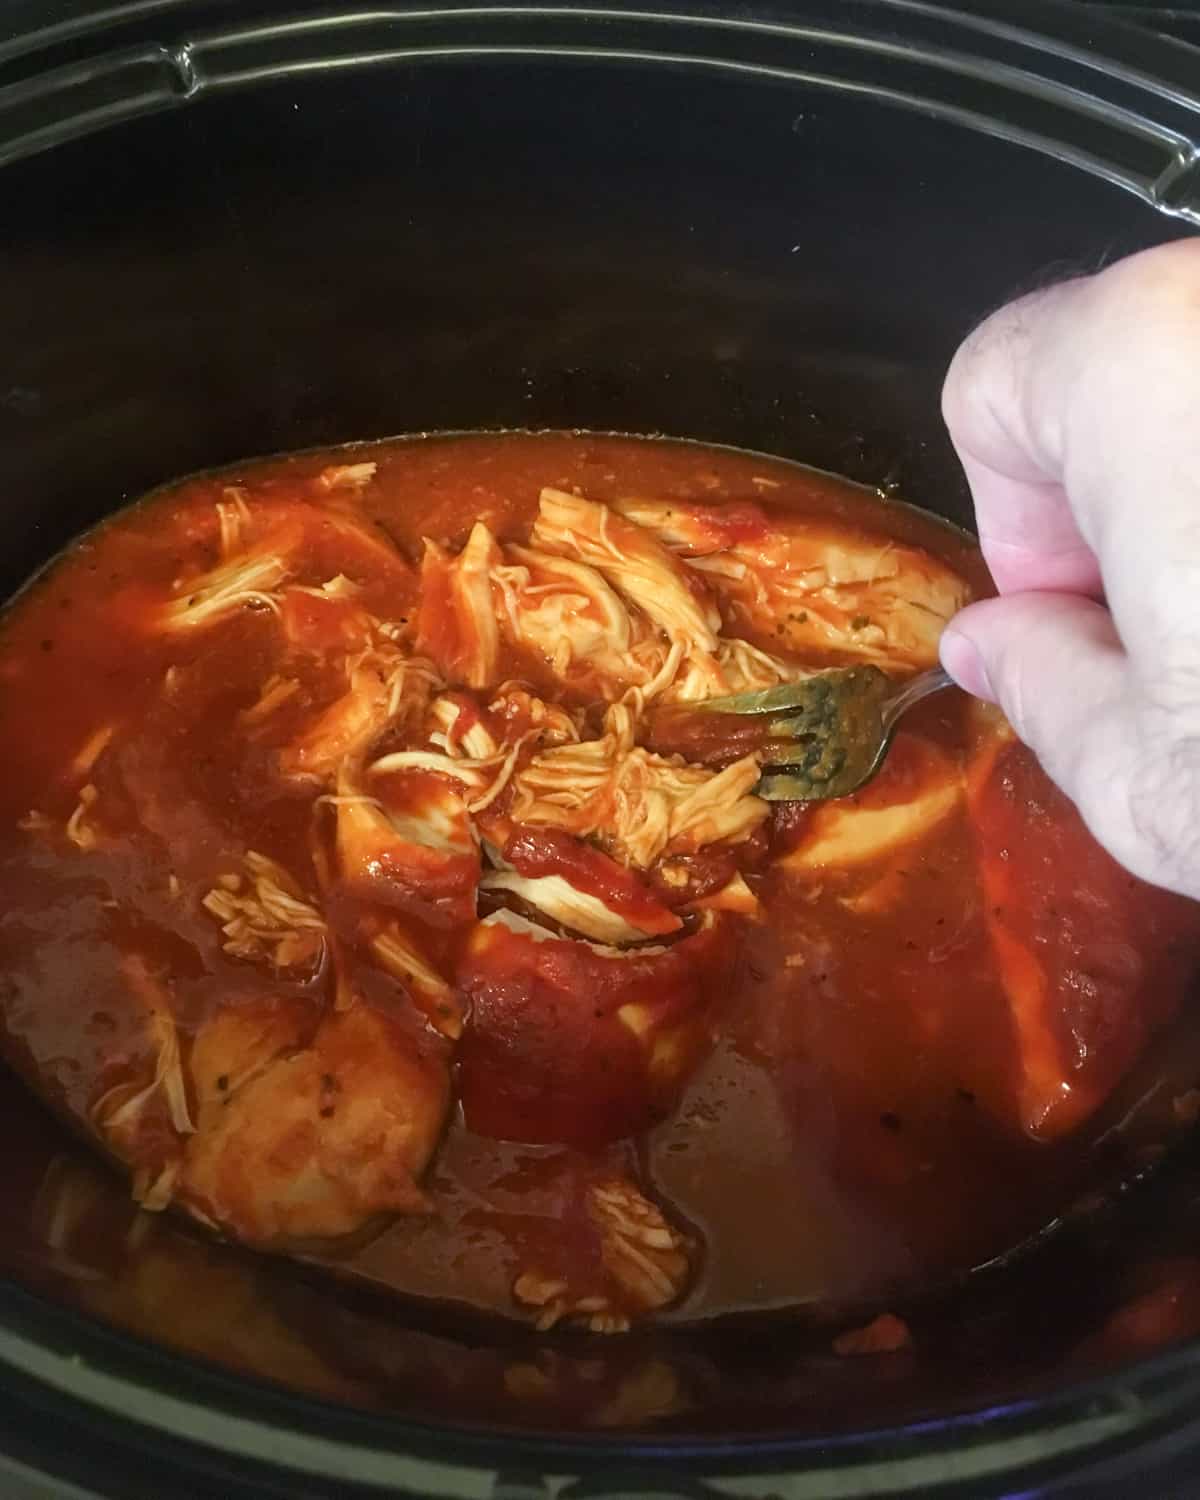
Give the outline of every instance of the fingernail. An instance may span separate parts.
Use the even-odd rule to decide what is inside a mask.
[[[942,635],[940,645],[940,656],[942,664],[951,677],[966,691],[977,697],[993,703],[997,700],[982,656],[972,639],[957,631],[948,629]]]

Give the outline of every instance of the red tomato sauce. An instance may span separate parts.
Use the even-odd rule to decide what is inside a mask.
[[[471,816],[510,872],[534,882],[559,877],[638,930],[625,948],[551,927],[536,940],[477,917],[531,909],[500,891],[473,893],[488,855],[445,814],[444,842],[396,855],[407,819],[458,784],[433,765],[338,780],[347,758],[458,754],[481,731],[503,749],[478,756],[462,804],[483,796],[512,736],[540,734],[530,696],[567,710],[584,742],[599,734],[606,703],[562,683],[545,660],[501,638],[494,678],[526,695],[505,700],[450,680],[444,748],[432,747],[394,705],[367,748],[346,697],[347,674],[369,649],[411,658],[417,640],[452,658],[463,640],[444,575],[421,597],[423,539],[456,556],[480,520],[501,544],[526,544],[544,485],[602,502],[646,495],[687,506],[710,553],[760,541],[786,516],[921,548],[983,592],[987,582],[972,544],[938,522],[833,478],[774,460],[680,443],[554,434],[406,440],[250,463],[171,486],[83,537],[11,607],[0,629],[0,890],[4,1049],[11,1064],[112,1156],[152,1178],[176,1129],[167,1097],[141,1116],[125,1106],[153,1072],[145,1012],[131,998],[131,956],[171,1015],[189,1115],[224,1120],[218,1094],[265,1086],[262,1073],[199,1087],[197,1051],[214,1017],[279,1027],[277,1058],[307,1057],[326,1028],[338,1069],[312,1071],[313,1108],[330,1114],[255,1144],[274,1162],[343,1153],[366,1172],[374,1138],[338,1091],[391,1048],[399,1061],[378,1085],[381,1141],[418,1128],[396,1114],[391,1078],[449,1111],[410,1182],[352,1182],[364,1202],[412,1203],[345,1244],[269,1243],[345,1279],[534,1319],[566,1298],[598,1316],[691,1319],[784,1305],[870,1303],[936,1284],[1016,1247],[1105,1175],[1110,1157],[1100,1147],[1144,1091],[1138,1060],[1178,1013],[1200,951],[1197,907],[1128,878],[1101,852],[1028,755],[947,695],[913,713],[880,777],[844,808],[779,808],[745,836],[625,864],[593,839],[514,821],[511,787]],[[219,567],[223,547],[219,503],[295,529],[287,579],[252,583],[241,605],[207,629],[160,630],[162,601],[192,598],[174,586]],[[611,1184],[634,1184],[651,1213],[640,1230],[672,1295],[615,1297],[603,1212],[624,1212]],[[674,707],[638,743],[663,756],[722,763],[745,754],[757,730],[741,731],[726,757]],[[316,914],[309,929],[242,915],[257,852],[288,876],[269,900]],[[425,690],[386,674],[363,690],[407,704]],[[97,1135],[96,1109],[107,1093],[106,1118],[142,1119],[128,1135]],[[328,480],[332,465],[374,464],[369,481]],[[917,833],[884,821],[895,807],[923,808]],[[709,908],[740,877],[742,908]],[[729,638],[761,641],[762,631],[728,618]],[[385,620],[393,634],[369,644],[362,619]],[[703,569],[687,576],[697,599],[713,597]]]

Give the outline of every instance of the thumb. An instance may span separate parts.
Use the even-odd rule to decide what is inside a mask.
[[[1080,595],[1030,591],[979,602],[961,611],[942,634],[941,657],[946,670],[965,690],[1000,705],[1019,738],[1032,749],[1049,775],[1077,806],[1095,837],[1126,867],[1148,879],[1162,882],[1163,873],[1146,848],[1145,832],[1135,827],[1127,802],[1113,791],[1129,784],[1137,762],[1137,742],[1127,699],[1130,676],[1127,660],[1107,609]]]
[[[961,688],[1002,706],[1019,737],[1039,753],[1050,752],[1063,733],[1091,722],[1099,708],[1106,707],[1125,687],[1126,658],[1108,610],[1081,594],[1028,591],[981,601],[960,611],[942,633],[941,648],[942,663]]]

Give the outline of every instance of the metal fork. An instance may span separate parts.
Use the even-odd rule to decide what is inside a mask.
[[[845,796],[866,782],[881,766],[901,717],[918,702],[954,683],[940,667],[925,671],[900,684],[873,665],[823,671],[801,681],[762,691],[706,700],[696,708],[706,713],[775,716],[766,727],[763,746],[757,751],[765,771],[754,791],[768,801],[813,801]]]

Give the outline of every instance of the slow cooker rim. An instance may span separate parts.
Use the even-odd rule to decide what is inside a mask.
[[[64,64],[55,40],[63,27],[28,25],[0,45],[0,68],[34,57],[33,68],[0,85],[0,166],[127,120],[205,100],[222,91],[333,68],[491,59],[609,61],[744,72],[768,80],[847,90],[1038,150],[1135,193],[1158,211],[1200,225],[1200,94],[1187,78],[1190,47],[1108,17],[1082,23],[1077,9],[1064,0],[978,0],[969,8],[927,0],[852,0],[859,12],[879,13],[875,31],[803,27],[794,17],[796,6],[764,0],[732,17],[715,8],[669,0],[654,10],[561,0],[555,4],[393,6],[387,10],[344,8],[316,16],[290,11],[284,19],[160,35]],[[950,97],[848,77],[778,62],[774,49],[789,41],[856,49],[897,71],[914,64],[961,74],[972,88],[1003,84],[1008,102],[1003,112],[963,106]],[[652,42],[658,32],[734,37],[770,47],[749,60],[621,43],[611,32],[620,23]],[[92,18],[75,16],[66,34],[72,42],[105,41],[129,16],[100,0]],[[1083,143],[1044,132],[1033,124],[1048,99],[1064,112],[1093,116]],[[1154,141],[1160,151],[1155,163],[1118,163],[1098,133],[1120,121],[1130,151]],[[955,46],[894,39],[912,20],[946,27]],[[133,16],[168,23],[190,0],[134,5]],[[343,48],[346,36],[363,26],[387,28],[386,46]],[[1068,70],[1065,77],[1030,71],[1029,52]],[[325,37],[335,50],[296,53],[296,45]],[[401,46],[391,32],[407,27],[426,40]],[[1179,112],[1171,128],[1149,110]],[[515,28],[535,33],[513,41],[507,33]],[[1030,124],[1020,124],[1020,108],[1030,110]],[[569,27],[564,39],[555,40],[557,26]]]
[[[930,1448],[987,1447],[1058,1433],[1062,1459],[1144,1433],[1169,1418],[1173,1432],[1200,1427],[1200,1337],[1052,1389],[879,1426],[795,1435],[748,1432],[722,1439],[674,1430],[647,1436],[625,1430],[565,1437],[561,1430],[417,1419],[337,1403],[146,1340],[0,1277],[0,1389],[15,1382],[26,1400],[33,1380],[44,1399],[110,1418],[120,1418],[166,1439],[199,1443],[225,1453],[282,1458],[273,1443],[283,1437],[328,1450],[330,1458],[347,1450],[445,1462],[445,1435],[453,1430],[459,1468],[519,1459],[553,1470],[555,1465],[619,1466],[630,1463],[706,1472],[781,1471],[818,1454],[840,1466],[901,1460],[918,1444],[914,1457],[928,1458]],[[179,1416],[190,1409],[220,1423],[218,1442],[204,1437]],[[246,1427],[271,1434],[272,1445],[246,1444]],[[1079,1442],[1060,1441],[1074,1424]]]
[[[651,1439],[616,1433],[608,1441],[455,1424],[455,1442],[485,1461],[489,1450],[502,1452],[506,1463],[520,1453],[544,1463],[557,1457],[594,1464],[632,1460],[651,1465],[704,1465],[705,1469],[782,1467],[817,1448],[847,1451],[892,1447],[930,1429],[958,1433],[985,1423],[1034,1417],[1033,1431],[1071,1407],[1115,1403],[1145,1387],[1200,1380],[1200,1339],[1192,1339],[1113,1371],[995,1408],[967,1408],[934,1419],[830,1436],[694,1441],[669,1435]],[[8,1339],[11,1328],[23,1325],[40,1341],[75,1346],[75,1354],[62,1356],[62,1384],[42,1383],[73,1401],[84,1400],[70,1390],[69,1364],[76,1357],[86,1370],[93,1351],[116,1365],[158,1373],[145,1387],[161,1390],[165,1371],[184,1385],[201,1378],[226,1394],[231,1416],[244,1409],[248,1391],[275,1412],[295,1411],[294,1431],[310,1432],[316,1424],[355,1427],[377,1433],[370,1446],[412,1450],[443,1442],[450,1424],[419,1422],[350,1409],[294,1392],[161,1347],[90,1320],[7,1281],[0,1281],[0,1362],[10,1377],[22,1371]],[[1165,203],[1144,192],[1140,194],[1158,210],[1200,225],[1200,200]],[[958,8],[921,3],[917,0],[882,0],[890,10],[962,15]],[[1050,0],[1021,7],[1022,13],[1065,22],[1067,7]],[[1183,50],[1166,40],[1139,35],[1142,55],[1177,56]],[[1011,14],[1014,7],[989,0],[975,10]],[[1103,20],[1092,31],[1126,33],[1123,23]],[[531,16],[544,15],[545,7],[504,7]],[[1200,94],[1192,94],[1187,103],[1200,117]],[[183,10],[187,0],[173,0],[170,10]],[[687,21],[687,14],[676,11],[669,19]],[[556,6],[558,11],[581,10],[575,6]],[[464,7],[440,7],[448,15]],[[1185,166],[1190,174],[1200,154]]]

